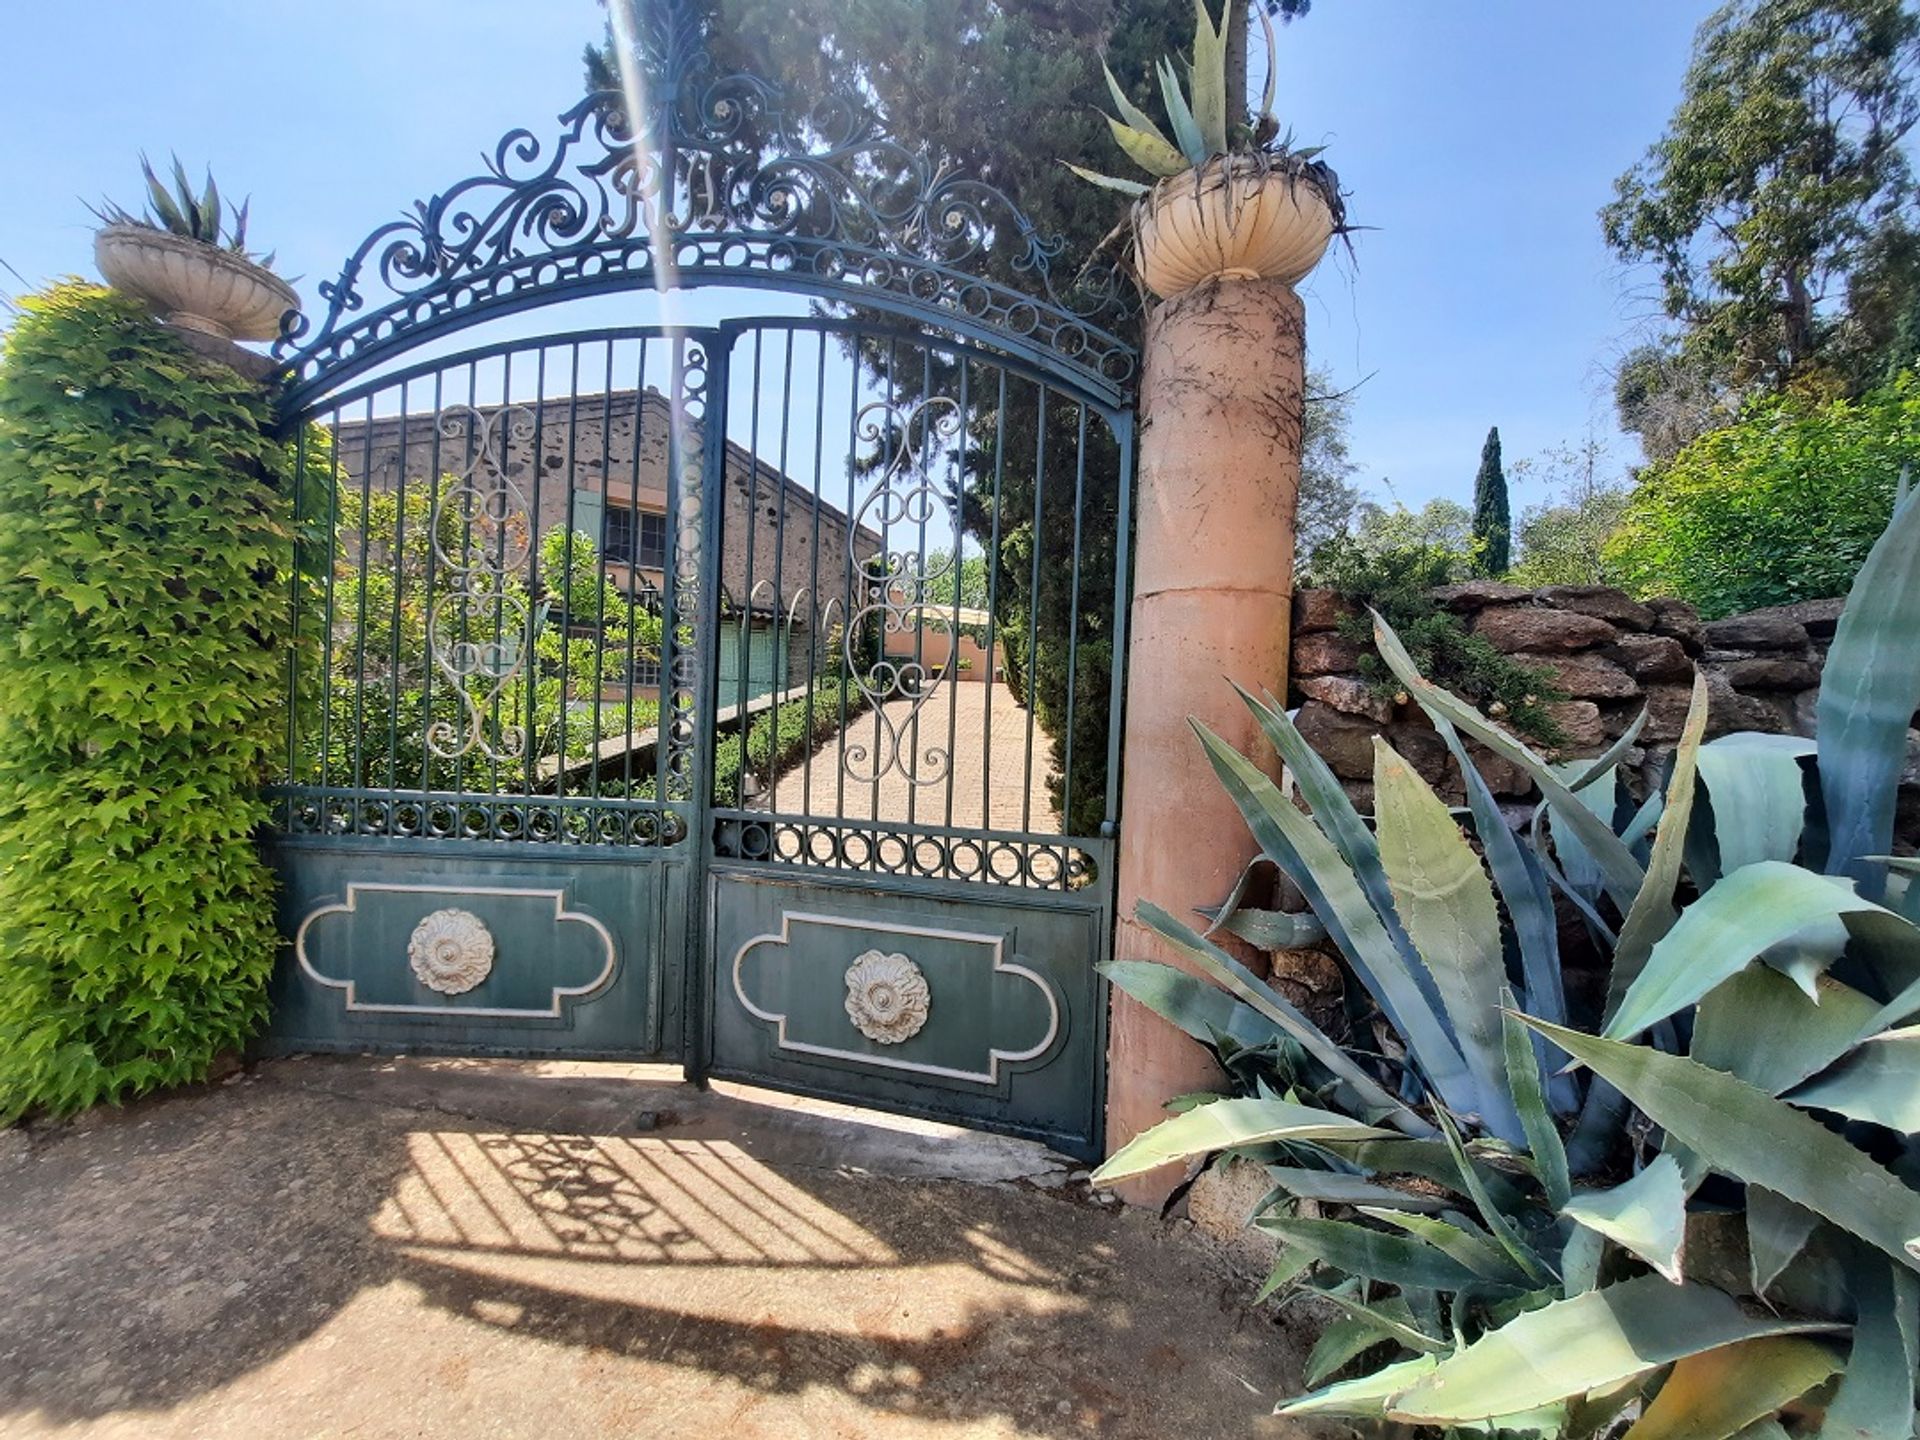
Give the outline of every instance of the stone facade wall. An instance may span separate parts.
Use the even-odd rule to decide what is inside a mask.
[[[1644,705],[1649,722],[1622,765],[1636,794],[1658,783],[1686,716],[1696,666],[1706,674],[1710,695],[1708,737],[1739,730],[1812,735],[1819,679],[1843,603],[1839,599],[1815,601],[1702,623],[1692,606],[1672,599],[1640,604],[1615,588],[1564,585],[1530,591],[1490,580],[1444,587],[1435,596],[1474,631],[1520,662],[1551,668],[1569,698],[1550,708],[1571,741],[1563,759],[1597,755],[1619,737]],[[1308,589],[1295,593],[1290,704],[1298,706],[1298,729],[1341,778],[1363,813],[1372,811],[1372,736],[1380,733],[1450,800],[1463,798],[1458,771],[1418,707],[1378,693],[1358,673],[1363,648],[1340,633],[1340,621],[1352,611],[1333,591]],[[1527,799],[1532,789],[1520,770],[1470,745],[1496,795],[1509,803]],[[1909,764],[1903,787],[1899,829],[1904,841],[1920,838],[1920,764]]]

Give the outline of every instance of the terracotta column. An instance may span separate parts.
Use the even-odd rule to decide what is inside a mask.
[[[1137,532],[1124,755],[1116,958],[1174,961],[1169,950],[1132,917],[1139,901],[1150,900],[1183,917],[1224,898],[1256,847],[1188,725],[1196,717],[1278,775],[1279,763],[1228,681],[1285,696],[1303,388],[1303,306],[1290,286],[1277,281],[1211,282],[1156,309],[1148,320],[1143,367],[1136,513]],[[1203,1047],[1115,989],[1111,1014],[1107,1143],[1110,1152],[1163,1118],[1167,1098],[1217,1085],[1220,1073]],[[1122,1188],[1135,1203],[1157,1203],[1181,1176],[1173,1166]]]

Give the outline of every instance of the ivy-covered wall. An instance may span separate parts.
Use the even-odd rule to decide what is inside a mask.
[[[271,437],[269,402],[258,386],[192,352],[131,301],[76,281],[26,300],[0,351],[0,1124],[34,1111],[57,1113],[203,1077],[217,1054],[240,1044],[261,1024],[276,943],[270,875],[255,844],[268,757],[281,742],[291,510],[286,453]]]

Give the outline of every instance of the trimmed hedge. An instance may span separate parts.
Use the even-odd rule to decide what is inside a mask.
[[[204,1077],[216,1055],[240,1044],[262,1023],[276,943],[272,880],[254,842],[265,812],[258,790],[282,736],[287,578],[292,554],[287,454],[270,436],[267,397],[231,370],[199,358],[131,301],[74,281],[25,300],[0,356],[0,735],[0,1091],[0,1124],[34,1111],[58,1113]]]
[[[840,724],[842,703],[849,722],[867,707],[867,698],[852,682],[822,677],[816,684],[810,718],[805,699],[778,706],[777,728],[771,708],[749,721],[746,745],[752,772],[776,780],[782,771],[801,760],[807,752],[835,733]],[[741,736],[736,730],[719,738],[715,754],[714,803],[726,809],[741,805]]]

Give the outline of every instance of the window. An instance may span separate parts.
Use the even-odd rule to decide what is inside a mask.
[[[639,511],[613,504],[604,511],[602,530],[602,551],[607,561],[663,570],[666,556],[666,517],[659,513]]]

